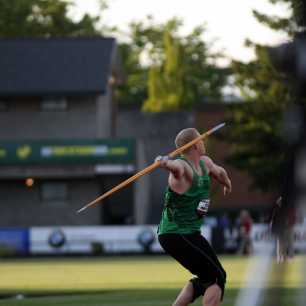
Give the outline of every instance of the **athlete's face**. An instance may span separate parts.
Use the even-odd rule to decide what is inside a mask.
[[[199,151],[200,155],[205,155],[206,151],[206,150],[205,146],[204,141],[200,141],[199,144]]]

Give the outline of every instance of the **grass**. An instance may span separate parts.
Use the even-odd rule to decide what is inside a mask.
[[[125,305],[144,306],[160,306],[171,305],[179,290],[191,276],[189,272],[180,267],[174,260],[165,256],[154,256],[152,257],[116,257],[82,258],[22,259],[9,260],[4,258],[0,263],[0,297],[0,306],[28,306],[43,305],[48,306],[59,305],[66,306],[70,305],[77,306],[121,306]],[[285,270],[282,278],[279,273],[279,266],[274,265],[274,272],[268,282],[266,290],[267,297],[281,297],[283,306],[295,306],[294,298],[296,294],[303,291],[300,271],[302,266],[303,257],[297,257],[292,264],[280,266]],[[244,284],[249,259],[244,257],[226,256],[220,258],[228,274],[227,288],[223,306],[233,305],[238,291]],[[200,305],[200,300],[192,305]],[[254,286],[261,285],[254,282]]]

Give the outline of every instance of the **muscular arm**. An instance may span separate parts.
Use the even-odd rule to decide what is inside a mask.
[[[224,194],[230,193],[232,188],[231,184],[231,180],[230,180],[228,175],[225,169],[215,164],[209,157],[205,156],[203,159],[211,177],[212,177],[217,180],[220,184],[224,186]]]
[[[174,179],[179,180],[184,174],[184,168],[182,164],[177,160],[169,160],[165,162],[163,162],[161,163],[161,167],[162,167],[170,172],[170,176],[173,176]]]
[[[174,191],[180,194],[183,193],[189,188],[192,181],[192,174],[189,169],[186,169],[186,167],[185,163],[181,160],[161,160],[161,162],[160,166],[165,169],[169,171],[169,175],[168,182],[170,188]]]

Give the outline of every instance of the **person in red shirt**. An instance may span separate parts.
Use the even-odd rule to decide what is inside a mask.
[[[243,254],[248,255],[252,253],[253,246],[252,248],[251,232],[253,224],[253,220],[250,214],[247,210],[242,210],[239,217],[238,222],[239,233],[238,250],[238,254]]]

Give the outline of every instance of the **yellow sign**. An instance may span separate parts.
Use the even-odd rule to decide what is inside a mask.
[[[18,157],[21,159],[26,159],[31,155],[32,151],[31,147],[28,145],[25,145],[18,147],[16,152]]]
[[[7,154],[6,150],[1,148],[0,149],[0,158],[5,158]]]
[[[110,149],[109,152],[110,155],[123,155],[128,154],[128,148],[126,147],[114,147]]]

